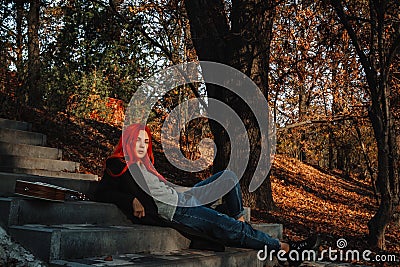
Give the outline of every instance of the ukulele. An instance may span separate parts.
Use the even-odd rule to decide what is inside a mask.
[[[22,196],[50,201],[61,202],[73,200],[89,200],[87,196],[80,192],[66,188],[54,185],[41,182],[32,182],[21,180],[16,180],[15,194]]]

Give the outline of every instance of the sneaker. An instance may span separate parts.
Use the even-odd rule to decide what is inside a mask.
[[[317,249],[320,243],[320,238],[318,235],[314,235],[302,241],[294,242],[295,241],[290,241],[289,244],[290,250],[296,250],[300,253],[304,251],[305,250],[313,250]]]
[[[294,242],[295,241],[290,241],[289,243],[290,251],[296,250],[298,255],[301,256],[303,251],[308,250],[314,250],[318,249],[320,242],[320,238],[318,235],[314,235],[302,241]],[[293,260],[288,257],[287,256],[289,266],[297,267],[298,266],[302,263],[304,259]]]

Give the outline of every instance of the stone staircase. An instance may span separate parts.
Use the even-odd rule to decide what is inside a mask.
[[[46,147],[47,140],[46,136],[40,133],[31,132],[31,127],[30,123],[9,120],[0,118],[0,172],[5,172],[29,174],[43,176],[78,179],[93,180],[98,180],[97,175],[76,173],[79,169],[79,163],[62,160],[62,151],[59,149]]]
[[[0,119],[0,224],[13,238],[36,256],[53,266],[196,266],[262,266],[269,263],[258,261],[256,250],[229,248],[224,252],[213,252],[188,249],[189,241],[173,229],[153,226],[135,225],[130,222],[115,205],[88,201],[78,201],[54,202],[18,197],[14,193],[16,180],[40,181],[76,190],[91,196],[97,184],[97,176],[74,173],[79,167],[79,163],[62,161],[62,150],[46,147],[46,136],[38,133],[32,133],[30,124]],[[253,226],[278,238],[282,238],[282,224],[261,224]]]

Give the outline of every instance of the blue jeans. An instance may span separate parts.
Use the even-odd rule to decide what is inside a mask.
[[[268,249],[277,251],[281,248],[279,240],[273,238],[267,234],[254,229],[248,223],[235,220],[243,215],[242,197],[239,182],[237,177],[232,171],[224,171],[224,183],[230,182],[234,182],[235,186],[223,197],[223,203],[225,208],[223,213],[210,208],[210,204],[201,206],[190,207],[180,206],[179,204],[196,203],[197,200],[189,194],[182,193],[178,194],[179,198],[178,206],[173,217],[173,221],[183,224],[222,242],[224,244],[228,246],[241,247],[262,250],[266,244]],[[220,172],[201,182],[195,185],[196,187],[210,183],[220,177],[223,172]]]

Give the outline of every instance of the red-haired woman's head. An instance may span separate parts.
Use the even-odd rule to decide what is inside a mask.
[[[128,165],[141,161],[145,164],[145,161],[149,161],[154,165],[154,158],[152,150],[151,130],[146,126],[138,123],[127,126],[123,131],[122,136],[119,141],[119,142],[110,158],[116,158],[125,159]],[[139,156],[136,150],[139,137],[141,140],[139,141],[146,141],[147,148],[144,156],[142,152]],[[144,136],[147,140],[142,140]]]
[[[152,149],[152,142],[151,133],[150,129],[146,126],[141,124],[136,123],[128,126],[123,130],[122,136],[119,141],[119,142],[110,158],[117,158],[122,161],[126,162],[126,166],[123,171],[119,174],[112,174],[112,176],[118,176],[123,174],[127,169],[131,165],[138,162],[142,162],[146,167],[150,171],[156,175],[161,179],[165,179],[153,168],[154,161],[154,157]]]

